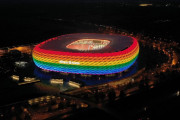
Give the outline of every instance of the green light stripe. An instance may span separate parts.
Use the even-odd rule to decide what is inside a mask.
[[[86,70],[92,69],[97,70],[107,70],[112,69],[121,68],[125,67],[135,61],[138,56],[138,55],[130,61],[126,63],[122,64],[115,65],[109,66],[88,66],[74,65],[61,64],[55,63],[50,63],[37,60],[34,58],[33,58],[35,62],[39,63],[40,64],[52,67],[56,67],[67,68],[77,69]]]

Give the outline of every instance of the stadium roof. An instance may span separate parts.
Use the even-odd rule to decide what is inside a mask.
[[[116,34],[105,34],[87,33],[77,33],[75,34],[70,34],[64,35],[54,38],[48,40],[44,42],[39,47],[42,49],[56,51],[70,52],[91,53],[101,53],[107,52],[105,53],[111,52],[122,51],[126,49],[132,45],[133,43],[133,38]],[[70,44],[75,41],[80,40],[83,39],[93,39],[108,40],[111,42],[106,46],[101,49],[96,50],[84,51],[79,51],[75,49],[68,49],[66,46]]]

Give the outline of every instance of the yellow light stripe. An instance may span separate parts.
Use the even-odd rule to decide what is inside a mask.
[[[138,55],[139,51],[135,51],[137,52],[130,57],[125,59],[125,58],[122,60],[116,60],[118,59],[113,60],[111,59],[110,63],[109,61],[107,62],[106,60],[101,62],[95,62],[95,60],[91,60],[87,62],[81,61],[83,62],[77,61],[73,61],[74,62],[79,62],[80,64],[80,65],[84,66],[82,65],[87,66],[101,66],[108,65],[106,66],[111,65],[113,65],[122,64],[130,61]],[[34,58],[40,61],[54,63],[59,63],[60,59],[54,59],[44,58],[36,56],[33,56]],[[68,61],[70,60],[69,59],[65,60],[62,61]],[[71,60],[69,61],[71,61],[73,60]]]

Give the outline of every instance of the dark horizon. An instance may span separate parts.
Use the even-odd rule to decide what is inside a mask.
[[[67,3],[104,3],[108,2],[113,3],[113,2],[120,3],[180,3],[180,1],[178,0],[85,0],[87,1],[81,0],[25,0],[27,1],[19,0],[1,0],[1,3],[17,3],[15,4],[22,3],[62,3],[60,2]]]

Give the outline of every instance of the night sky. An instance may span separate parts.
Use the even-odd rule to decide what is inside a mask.
[[[7,3],[23,3],[21,2],[26,3],[30,3],[43,2],[47,2],[51,3],[56,2],[124,2],[129,3],[127,2],[132,2],[137,3],[135,2],[142,3],[157,2],[167,3],[168,2],[180,2],[180,0],[1,0],[1,4],[2,2]]]

